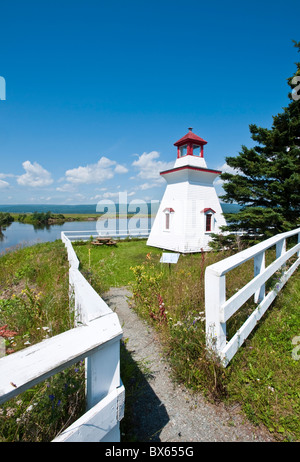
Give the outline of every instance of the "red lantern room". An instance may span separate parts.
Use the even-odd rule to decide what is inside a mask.
[[[177,158],[179,158],[187,155],[191,155],[203,158],[204,146],[207,142],[192,132],[191,126],[188,133],[174,144],[174,146],[177,146]]]

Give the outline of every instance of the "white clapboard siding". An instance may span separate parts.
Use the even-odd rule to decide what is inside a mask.
[[[207,347],[215,352],[225,367],[251,332],[283,286],[300,264],[300,228],[288,232],[279,234],[239,253],[207,267],[205,274],[205,295],[206,329]],[[254,278],[227,301],[226,299],[226,273],[253,258],[254,260]],[[259,304],[255,310],[227,344],[226,337],[226,321],[254,294],[254,301]],[[279,269],[281,273],[275,288],[265,295],[265,282]],[[272,246],[276,246],[276,259],[266,269],[265,264],[265,251]],[[298,234],[298,243],[286,252],[286,239]],[[296,254],[297,259],[287,271],[286,262]]]

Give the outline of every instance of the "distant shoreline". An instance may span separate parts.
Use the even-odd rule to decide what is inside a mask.
[[[119,213],[113,214],[105,213],[99,214],[101,213],[95,214],[77,213],[71,214],[73,213],[65,213],[63,218],[50,218],[49,221],[50,223],[54,222],[79,221],[97,221],[98,219],[115,218],[115,217],[120,218],[130,218],[138,215],[139,218],[147,218],[151,215],[149,215],[138,213],[118,214]],[[7,212],[17,221],[18,215],[22,215],[21,213],[13,212]],[[30,216],[33,213],[28,212],[23,214]]]
[[[83,221],[89,221],[94,222],[98,220],[112,219],[116,218],[119,219],[142,218],[153,219],[157,213],[159,204],[158,201],[155,205],[148,203],[148,214],[138,211],[134,213],[123,213],[123,209],[120,214],[120,205],[115,203],[116,213],[106,212],[99,213],[95,212],[96,206],[94,205],[82,205],[72,206],[35,204],[31,205],[26,204],[5,205],[0,205],[0,212],[8,213],[13,217],[14,221],[20,221],[29,224],[34,224],[30,218],[34,213],[39,213],[44,214],[50,211],[52,216],[48,220],[46,224],[51,225],[60,224],[68,222]],[[234,213],[238,211],[240,206],[236,204],[227,204],[221,203],[223,213]],[[143,205],[142,209],[144,212],[144,204],[135,204],[136,209],[139,210],[139,207]],[[21,220],[17,219],[21,214],[24,218]],[[107,208],[112,204],[108,204]]]

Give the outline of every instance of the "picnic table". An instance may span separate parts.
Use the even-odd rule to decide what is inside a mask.
[[[96,238],[90,243],[93,245],[115,245],[117,244],[116,241],[112,240],[112,238],[108,237],[100,237],[100,236]]]

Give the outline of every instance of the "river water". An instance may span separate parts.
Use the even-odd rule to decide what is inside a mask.
[[[0,255],[10,250],[16,246],[25,246],[32,245],[43,242],[52,242],[58,239],[61,239],[61,231],[90,231],[91,233],[95,233],[101,230],[101,234],[107,234],[113,236],[114,232],[110,233],[110,227],[115,228],[118,230],[132,230],[142,228],[142,229],[151,227],[150,220],[148,223],[148,219],[136,220],[135,218],[125,219],[121,218],[111,222],[110,220],[101,222],[93,221],[78,221],[68,222],[41,227],[35,227],[30,224],[26,224],[15,221],[5,228],[0,231]],[[105,227],[109,221],[109,228]],[[88,238],[89,234],[84,233]]]
[[[0,236],[0,254],[18,245],[24,246],[31,245],[42,242],[54,241],[61,238],[61,231],[87,231],[96,232],[96,221],[82,221],[78,222],[74,221],[75,222],[66,222],[62,224],[58,224],[37,228],[30,224],[26,224],[17,222],[10,223],[12,224],[5,229],[2,229]]]

